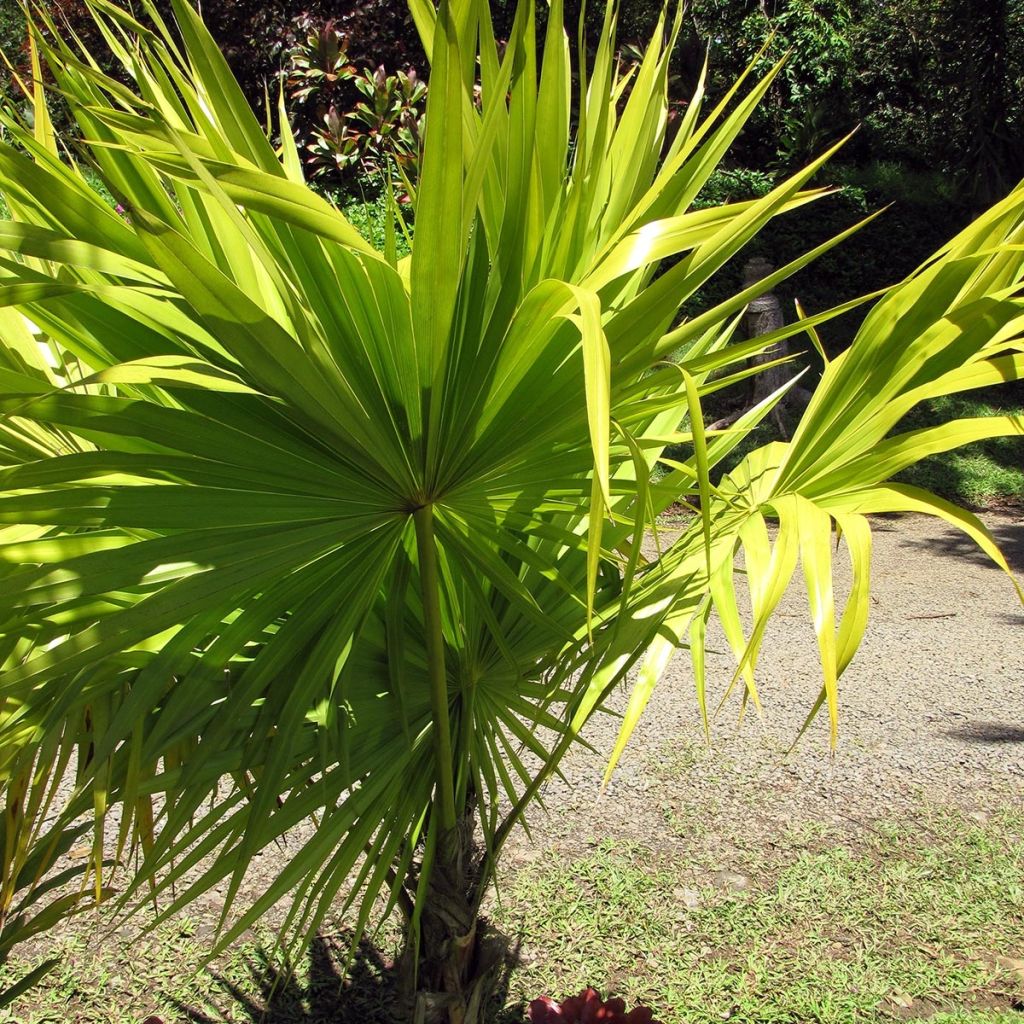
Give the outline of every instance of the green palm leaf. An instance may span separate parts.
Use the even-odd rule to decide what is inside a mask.
[[[103,0],[89,0],[100,28],[134,84],[127,89],[50,32],[36,42],[84,137],[84,150],[125,212],[110,210],[74,164],[59,159],[40,120],[34,133],[4,114],[13,144],[0,144],[0,186],[12,214],[0,227],[0,575],[0,730],[8,808],[2,913],[14,913],[17,881],[50,842],[86,811],[96,818],[92,877],[102,887],[104,822],[112,804],[120,807],[119,852],[133,844],[143,857],[126,897],[174,890],[164,914],[226,882],[221,944],[287,896],[290,934],[310,937],[341,893],[363,929],[377,897],[410,908],[413,950],[422,929],[423,986],[455,985],[464,1010],[480,1004],[468,974],[475,913],[503,841],[588,720],[635,667],[639,671],[609,774],[673,651],[691,645],[702,704],[704,625],[714,609],[738,658],[734,682],[756,704],[756,661],[766,622],[801,564],[823,665],[823,703],[837,729],[838,681],[867,626],[871,512],[918,509],[955,521],[1006,567],[980,522],[927,495],[884,481],[932,452],[1023,427],[1007,417],[890,436],[905,412],[926,398],[1021,376],[1024,189],[1018,189],[876,304],[850,350],[831,361],[792,442],[759,449],[723,478],[715,468],[782,395],[777,393],[719,437],[703,429],[701,397],[749,375],[746,359],[848,307],[748,343],[733,338],[744,304],[841,240],[843,235],[688,321],[681,309],[772,218],[829,194],[807,186],[829,153],[758,201],[693,212],[690,205],[778,70],[703,115],[699,90],[678,133],[668,139],[668,59],[681,19],[664,19],[635,74],[619,75],[611,10],[576,108],[560,3],[554,0],[540,60],[531,4],[521,4],[509,44],[499,57],[483,0],[410,5],[432,59],[429,122],[411,258],[396,265],[299,180],[295,152],[277,156],[192,8],[173,0],[181,39],[144,3],[149,28]],[[259,852],[309,816],[319,825],[256,900],[242,899],[244,876]],[[700,516],[649,562],[639,544],[659,513],[678,500],[700,503]],[[854,564],[854,588],[837,620],[830,565],[838,531]],[[754,616],[748,629],[737,612],[733,560],[744,550]],[[54,827],[47,824],[54,784],[74,762],[75,790]],[[467,843],[474,815],[487,852],[471,869]],[[661,458],[668,441],[690,445],[688,459]],[[472,101],[478,56],[482,101]]]

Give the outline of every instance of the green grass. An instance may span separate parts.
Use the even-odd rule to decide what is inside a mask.
[[[385,251],[385,227],[387,216],[387,206],[383,196],[376,197],[364,199],[350,198],[343,207],[343,212],[352,225],[379,251]],[[407,256],[410,251],[407,241],[401,231],[396,228],[396,250],[399,257]]]
[[[528,962],[513,978],[514,993],[566,995],[589,984],[653,1006],[665,1024],[729,1021],[852,1024],[924,1016],[944,1024],[1005,1024],[1022,1019],[1010,1007],[1019,994],[1020,982],[999,974],[994,957],[1024,951],[1024,852],[1020,847],[1024,814],[1005,814],[985,827],[945,811],[926,821],[880,827],[858,846],[847,846],[819,828],[789,835],[762,862],[750,890],[727,894],[709,881],[682,882],[678,865],[658,858],[644,847],[605,843],[583,858],[549,857],[519,876],[506,892],[499,923],[508,931],[524,927]],[[684,888],[694,884],[701,904],[688,910]]]
[[[925,807],[909,820],[878,823],[852,840],[817,822],[807,822],[766,837],[751,833],[750,889],[733,893],[717,888],[707,858],[667,856],[637,844],[600,842],[581,857],[548,854],[510,874],[491,919],[512,940],[522,937],[523,962],[511,977],[506,1010],[495,1016],[495,1024],[519,1024],[527,1000],[545,992],[560,997],[589,985],[653,1006],[664,1024],[761,1024],[879,1024],[900,1019],[927,1019],[937,1024],[1017,1024],[1024,980],[998,968],[996,956],[1024,957],[1024,809],[1004,810],[983,824],[949,810]],[[137,1024],[151,1013],[171,1022],[267,1024],[379,1023],[388,993],[386,971],[398,943],[393,927],[360,950],[346,975],[347,935],[342,927],[323,935],[289,975],[274,947],[274,932],[265,927],[203,969],[210,924],[195,917],[178,918],[141,937],[134,930],[103,932],[94,918],[83,917],[39,949],[21,953],[0,974],[0,984],[8,983],[43,955],[57,955],[63,962],[38,988],[0,1015],[3,1024]]]
[[[388,215],[386,196],[378,184],[369,179],[359,183],[358,187],[350,191],[343,191],[329,186],[324,187],[314,178],[310,183],[311,187],[330,202],[342,210],[345,216],[361,235],[379,251],[384,252],[386,241],[386,226]],[[396,252],[400,258],[410,254],[408,242],[400,228],[396,225]],[[410,231],[412,226],[411,210],[403,209],[402,214]]]
[[[924,487],[961,504],[979,508],[995,505],[1024,503],[1024,437],[995,438],[970,445],[960,450],[934,456],[900,475],[899,480]],[[1024,402],[993,389],[984,396],[954,395],[935,400],[906,418],[901,425],[901,430],[919,429],[957,418],[1009,415],[1024,418]]]
[[[154,1014],[167,1024],[214,1024],[325,1024],[329,1021],[382,1022],[390,990],[386,970],[391,961],[366,942],[359,949],[348,972],[344,967],[350,951],[347,931],[341,929],[320,935],[308,953],[288,968],[270,928],[262,928],[205,967],[204,959],[210,938],[210,929],[200,930],[192,917],[183,916],[140,936],[137,930],[103,933],[109,918],[101,914],[98,928],[95,917],[83,928],[82,921],[62,928],[35,957],[56,956],[62,962],[35,989],[0,1014],[2,1024],[137,1024]],[[0,987],[9,984],[34,963],[24,951],[17,951],[13,963],[0,970]],[[382,945],[398,942],[392,929]]]

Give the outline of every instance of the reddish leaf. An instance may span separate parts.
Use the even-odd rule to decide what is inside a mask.
[[[530,1024],[559,1024],[560,1017],[558,1004],[548,997],[544,996],[532,1001],[529,1005],[529,1018]]]
[[[559,1004],[546,996],[533,1000],[529,1006],[529,1024],[658,1024],[649,1008],[641,1006],[635,1008],[627,1014],[625,1010],[625,1001],[617,996],[604,1002],[594,988],[588,988],[576,996],[570,997]]]

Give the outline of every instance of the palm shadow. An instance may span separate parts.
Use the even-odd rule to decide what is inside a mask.
[[[370,940],[362,939],[348,964],[351,936],[345,932],[331,936],[318,935],[307,950],[308,970],[300,972],[295,965],[290,972],[264,948],[249,957],[242,972],[212,974],[221,996],[203,1008],[174,1002],[182,1020],[194,1024],[222,1024],[227,1021],[250,1024],[395,1024],[393,1009],[395,982],[392,958],[383,954]],[[523,1006],[507,1006],[510,976],[518,960],[518,947],[501,938],[507,952],[486,1019],[497,1024],[520,1024],[524,1018]]]
[[[935,535],[925,538],[907,538],[900,541],[901,545],[937,555],[959,558],[978,565],[991,566],[992,562],[973,540],[950,526]],[[1010,568],[1019,574],[1024,572],[1024,519],[1020,522],[1007,522],[994,524],[990,529]]]
[[[984,744],[1011,744],[1024,743],[1024,726],[1011,723],[984,721],[977,721],[963,724],[947,731],[946,735],[966,742]]]
[[[297,967],[290,972],[266,950],[260,948],[244,965],[244,973],[213,973],[214,980],[224,998],[215,1002],[230,1004],[230,1015],[218,1013],[220,1006],[208,1006],[205,1010],[179,1003],[176,1007],[189,1024],[216,1024],[226,1019],[266,1024],[392,1024],[386,1010],[393,991],[389,961],[369,942],[363,939],[346,969],[348,943],[345,936],[329,937],[317,935],[307,953],[309,969],[300,976]]]

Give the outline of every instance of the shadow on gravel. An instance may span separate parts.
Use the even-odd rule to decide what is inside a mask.
[[[971,743],[998,744],[1005,744],[1024,743],[1024,726],[997,722],[969,722],[947,731],[946,735],[952,738]]]
[[[188,1024],[218,1024],[226,1019],[248,1024],[394,1024],[394,1017],[390,1012],[394,991],[394,980],[390,963],[370,941],[362,940],[346,972],[345,963],[351,935],[341,934],[328,939],[318,935],[307,953],[309,965],[301,980],[294,974],[286,975],[263,950],[245,966],[250,976],[243,980],[213,975],[224,996],[223,1003],[231,1003],[228,1016],[217,1014],[217,1009],[226,1010],[225,1006],[207,1008],[215,1017],[195,1007],[178,1003],[177,1009]],[[495,1024],[521,1024],[525,1010],[521,1007],[507,1007],[510,971],[507,967],[501,972],[492,1004]],[[519,955],[517,949],[509,954],[513,960]]]
[[[963,559],[981,565],[992,565],[991,560],[969,537],[952,529],[947,529],[939,536],[924,539],[908,538],[901,541],[902,546],[916,549],[940,556],[947,555]],[[1011,568],[1018,573],[1024,573],[1024,519],[1019,522],[998,524],[991,531]]]

